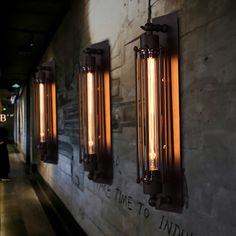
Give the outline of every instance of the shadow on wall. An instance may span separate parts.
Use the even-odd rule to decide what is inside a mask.
[[[89,4],[87,0],[83,0],[81,1],[77,1],[74,6],[72,10],[73,20],[73,28],[74,36],[73,34],[74,51],[74,67],[80,60],[80,55],[82,55],[82,50],[87,47],[91,44],[91,40],[89,28],[89,20],[88,13],[89,9]],[[80,12],[80,14],[77,13]]]

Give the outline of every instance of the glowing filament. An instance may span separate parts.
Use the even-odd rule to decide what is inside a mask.
[[[147,60],[147,68],[148,76],[147,80],[148,98],[148,152],[149,164],[149,168],[151,171],[159,169],[158,168],[158,137],[158,106],[157,101],[158,103],[158,95],[157,78],[158,74],[157,67],[157,59],[155,58],[149,57]]]
[[[39,123],[40,127],[40,142],[45,142],[45,129],[46,131],[45,122],[45,103],[44,105],[45,99],[45,87],[43,83],[40,83],[39,86],[39,109],[40,115],[39,113],[40,121]]]
[[[88,131],[88,154],[94,154],[95,152],[95,111],[94,88],[94,74],[90,72],[88,72],[87,75],[87,113]]]
[[[52,93],[52,114],[53,116],[52,121],[53,127],[52,125],[53,129],[52,127],[53,131],[53,137],[56,138],[57,132],[57,127],[56,112],[56,87],[55,83],[52,83],[52,89],[51,87]]]

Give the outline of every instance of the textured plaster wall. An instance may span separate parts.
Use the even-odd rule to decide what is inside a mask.
[[[59,161],[58,165],[53,165],[40,163],[40,171],[42,175],[56,192],[88,235],[95,236],[103,235],[112,236],[136,236],[152,235],[165,236],[169,235],[182,236],[227,236],[236,235],[236,187],[235,183],[236,175],[236,108],[236,70],[235,66],[236,56],[236,2],[232,0],[164,0],[154,1],[152,18],[177,10],[179,18],[180,40],[180,84],[181,106],[181,138],[183,165],[187,183],[187,188],[185,192],[185,205],[181,214],[159,211],[148,206],[148,197],[142,194],[142,185],[136,184],[136,150],[136,144],[134,94],[134,62],[133,47],[139,44],[137,38],[142,32],[139,26],[145,24],[147,16],[147,0],[84,0],[75,2],[72,10],[68,13],[53,39],[42,61],[46,61],[53,57],[57,65],[57,78]],[[112,92],[112,127],[114,170],[114,177],[112,186],[96,184],[88,180],[87,175],[79,161],[78,110],[76,87],[76,66],[79,62],[81,50],[89,45],[106,39],[110,40],[111,50]]]

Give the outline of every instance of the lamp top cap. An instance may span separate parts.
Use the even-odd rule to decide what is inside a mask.
[[[140,40],[140,44],[141,48],[157,48],[155,49],[159,48],[159,39],[158,35],[147,33],[145,33],[141,35]]]
[[[89,47],[84,50],[82,51],[86,54],[90,54],[89,55],[93,54],[97,55],[95,54],[99,55],[103,54],[103,50],[102,49],[98,49]]]
[[[89,67],[94,68],[96,64],[96,58],[90,54],[86,56],[85,61],[87,67]]]
[[[158,24],[154,24],[150,22],[148,22],[143,26],[141,26],[142,29],[147,32],[162,32],[164,33],[168,31],[168,25],[164,24],[162,25]]]

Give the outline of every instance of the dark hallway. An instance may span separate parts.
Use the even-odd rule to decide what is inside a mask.
[[[51,204],[50,196],[52,200],[52,192],[48,194],[47,188],[43,187],[42,182],[37,174],[30,173],[32,174],[25,173],[25,167],[23,155],[18,151],[14,145],[8,145],[11,167],[11,181],[0,181],[0,212],[1,216],[0,223],[0,236],[52,236],[56,235],[67,236],[79,235],[84,236],[86,235],[80,227],[76,223],[71,215],[67,211],[62,202],[54,197],[55,203]],[[60,209],[56,209],[59,205]]]
[[[3,236],[26,236],[31,235],[54,236],[55,234],[46,215],[32,186],[30,180],[30,176],[25,174],[24,167],[24,159],[22,154],[18,152],[13,145],[9,145],[8,147],[10,155],[11,169],[11,175],[12,181],[8,182],[0,182],[0,212],[1,216],[0,235]]]
[[[83,231],[75,222],[72,216],[67,211],[62,202],[54,197],[54,202],[52,205],[50,197],[53,193],[48,194],[48,192],[36,173],[30,173],[32,174],[25,173],[25,164],[23,155],[17,151],[15,145],[8,145],[11,167],[11,181],[0,181],[0,216],[1,214],[0,223],[0,236],[52,236],[56,235],[69,236],[78,235],[83,236],[87,235]],[[55,208],[60,207],[60,210]],[[65,219],[62,217],[68,217]]]

